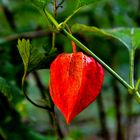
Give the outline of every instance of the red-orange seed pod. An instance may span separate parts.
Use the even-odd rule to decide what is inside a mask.
[[[59,54],[56,59],[52,62],[50,69],[50,94],[52,99],[54,103],[60,110],[63,114],[65,118],[67,123],[68,123],[78,114],[84,109],[92,102],[93,102],[99,93],[101,89],[103,81],[104,76],[104,72],[102,66],[95,60],[93,58],[86,55],[81,52],[78,52],[74,53],[70,53],[72,54],[65,53]]]

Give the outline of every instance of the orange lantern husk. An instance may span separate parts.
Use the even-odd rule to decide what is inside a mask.
[[[67,124],[77,115],[83,110],[91,103],[95,100],[97,96],[100,92],[103,82],[104,76],[104,72],[102,66],[95,60],[93,58],[86,55],[81,52],[70,53],[65,53],[59,54],[56,58],[52,63],[50,67],[50,94],[52,99],[54,103],[59,109],[63,114],[66,120]]]

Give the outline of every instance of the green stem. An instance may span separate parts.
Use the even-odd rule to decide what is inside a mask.
[[[54,31],[52,34],[52,49],[56,48],[55,47],[55,44],[56,34]]]
[[[133,91],[135,89],[130,85],[121,77],[112,69],[98,57],[84,45],[78,40],[68,32],[64,29],[63,30],[65,34],[66,34],[68,38],[74,41],[81,49],[94,58],[107,70],[111,75],[112,73],[112,77],[113,76],[123,85],[127,88],[127,90]],[[139,104],[140,102],[140,95],[138,91],[137,92],[136,91],[134,95],[133,93],[133,95]]]
[[[131,46],[129,52],[129,59],[130,63],[129,74],[129,81],[130,85],[134,88],[134,62],[135,52],[133,44],[131,43]],[[134,30],[132,28],[131,35],[131,42],[132,42],[133,34],[134,34]]]
[[[133,44],[132,42],[131,44],[131,49],[130,47],[129,54],[129,59],[130,63],[129,72],[129,82],[131,86],[134,90],[134,95],[133,93],[133,89],[132,92],[130,92],[135,98],[139,103],[139,101],[140,95],[136,88],[134,84],[134,61],[135,53],[135,49],[133,45]],[[134,29],[132,29],[131,32],[131,43],[133,39],[134,32]]]
[[[134,88],[134,54],[135,56],[134,52],[135,54],[134,49],[131,49],[130,54],[129,58],[130,56],[130,65],[129,78],[130,85]]]
[[[52,49],[56,48],[55,47],[55,44],[56,34],[53,30],[52,35]],[[54,20],[56,16],[56,0],[54,0]],[[54,25],[53,26],[54,28]],[[57,26],[58,26],[58,25],[57,24]]]
[[[44,13],[47,15],[51,22],[55,25],[55,26],[57,30],[59,25],[58,23],[52,15],[45,9],[44,8]]]
[[[52,118],[52,124],[54,128],[54,130],[56,134],[57,140],[61,140],[65,137],[64,136],[61,130],[57,120],[56,119],[55,112],[54,109],[51,113],[50,111],[50,114]]]
[[[139,78],[136,84],[135,89],[137,91],[138,91],[140,83],[140,78]]]
[[[134,96],[136,100],[140,105],[140,95],[138,91],[136,92],[134,92],[133,96]]]
[[[81,9],[81,7],[77,9],[71,14],[71,15],[66,18],[64,22],[63,21],[64,26],[65,28],[65,26],[70,19]]]

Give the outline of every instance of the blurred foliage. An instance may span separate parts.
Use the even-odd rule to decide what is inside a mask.
[[[41,140],[56,140],[56,135],[55,137],[51,121],[52,119],[49,112],[35,107],[28,102],[23,95],[21,89],[21,81],[24,70],[22,61],[17,47],[18,39],[30,39],[30,45],[34,48],[32,53],[36,56],[36,60],[32,60],[32,67],[28,68],[28,72],[36,69],[45,68],[44,70],[37,70],[37,76],[34,72],[28,75],[25,82],[26,90],[31,99],[43,104],[45,99],[48,95],[49,69],[50,64],[57,54],[63,52],[71,52],[71,45],[69,40],[62,34],[56,34],[55,51],[51,52],[52,37],[48,20],[40,7],[45,6],[53,13],[53,0],[0,0],[0,81],[0,139],[9,140],[20,140],[24,139]],[[129,125],[130,118],[134,116],[140,116],[140,111],[139,106],[136,102],[118,82],[114,82],[115,80],[110,74],[106,72],[101,96],[93,103],[76,117],[70,125],[66,127],[63,117],[57,108],[55,108],[56,116],[59,121],[60,127],[62,132],[65,136],[64,140],[90,140],[102,138],[108,140],[112,138],[117,140],[117,136],[121,136],[119,140],[126,138],[128,133],[133,130]],[[84,24],[88,26],[94,26],[104,30],[123,27],[139,29],[140,25],[140,0],[101,0],[98,2],[95,0],[95,4],[92,4],[82,7],[81,10],[67,23],[71,26],[76,23],[80,24]],[[73,33],[76,37],[117,72],[125,79],[128,81],[129,65],[129,55],[127,50],[120,42],[113,38],[95,36],[92,32],[79,30]],[[90,3],[92,0],[83,1],[85,0],[69,0],[65,1],[58,7],[56,19],[59,23],[66,19],[77,7]],[[140,47],[138,47],[135,56],[135,81],[140,77]],[[40,62],[42,67],[36,68],[36,63],[34,63],[40,57],[44,59]],[[136,35],[136,41],[139,41],[139,35]],[[58,5],[62,0],[58,0]],[[29,52],[26,49],[24,53]],[[78,47],[77,51],[81,51]]]
[[[78,31],[85,32],[91,32],[98,36],[101,36],[105,38],[112,38],[117,39],[117,40],[122,42],[127,49],[131,51],[131,47],[133,47],[135,49],[139,47],[140,47],[140,43],[139,39],[140,33],[140,29],[138,28],[123,28],[107,29],[101,29],[94,27],[92,27],[80,24],[76,24],[72,26],[73,31],[76,32],[80,32]]]

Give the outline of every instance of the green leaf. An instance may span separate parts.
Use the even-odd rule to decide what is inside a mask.
[[[24,84],[26,76],[28,73],[36,70],[45,68],[49,67],[50,63],[54,58],[56,55],[56,49],[50,49],[49,52],[45,53],[45,51],[41,50],[40,46],[37,47],[39,48],[36,48],[31,45],[29,40],[21,39],[23,40],[18,40],[18,46],[17,44],[18,49],[23,61],[24,67],[24,74],[22,78],[22,90],[27,99],[30,100],[31,103],[39,107],[47,109],[45,108],[49,107],[47,108],[51,110],[51,108],[50,108],[48,104],[48,106],[44,106],[38,105],[28,98],[28,97],[25,92]]]
[[[72,1],[68,1],[67,5],[68,5],[67,9],[70,9],[68,8],[73,9],[69,15],[70,16],[66,16],[68,17],[64,20],[64,23],[63,21],[64,27],[68,21],[81,9],[81,7],[91,4],[97,2],[104,1],[102,0],[85,0],[87,1],[83,0],[70,0]],[[67,13],[66,10],[65,12]]]
[[[14,85],[10,84],[8,81],[1,77],[0,78],[0,93],[1,93],[8,98],[8,100],[14,103],[16,103],[20,100],[22,95],[21,96],[21,91]]]
[[[55,57],[56,53],[56,49],[50,49],[50,51],[46,53],[45,52],[40,50],[40,46],[37,47],[39,48],[36,48],[31,45],[29,40],[21,39],[23,40],[18,40],[18,44],[17,46],[20,54],[23,61],[24,67],[24,73],[22,79],[22,89],[24,86],[24,84],[26,76],[28,73],[36,70],[43,69],[49,67],[49,65],[53,58]]]
[[[118,40],[123,43],[126,48],[130,51],[131,49],[131,47],[135,49],[139,47],[140,47],[140,28],[123,28],[125,27],[121,28],[107,29],[100,29],[96,27],[92,26],[88,26],[80,24],[74,24],[72,28],[73,32],[91,32],[98,36],[110,38],[114,38]]]
[[[42,69],[48,67],[48,63],[53,59],[56,54],[56,50],[54,49],[55,50],[50,50],[50,51],[46,53],[39,48],[41,47],[36,48],[31,45],[29,40],[21,39],[23,40],[18,40],[18,46],[17,44],[18,49],[23,61],[24,67],[24,72],[27,73],[28,73],[35,70]]]
[[[17,45],[20,54],[22,58],[24,66],[24,70],[26,74],[27,73],[28,67],[30,61],[31,51],[31,47],[32,47],[29,40],[26,41],[24,38],[21,42],[21,40],[18,40],[18,47]]]

